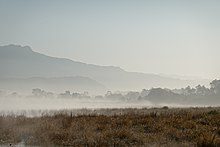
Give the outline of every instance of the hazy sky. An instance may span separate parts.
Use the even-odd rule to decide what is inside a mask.
[[[0,0],[0,45],[12,44],[27,45],[31,46],[33,50],[49,55],[59,57],[64,57],[83,62],[101,65],[110,65],[119,66],[128,71],[134,71],[150,73],[159,73],[185,75],[202,77],[207,78],[220,78],[220,0],[107,0],[58,0]]]

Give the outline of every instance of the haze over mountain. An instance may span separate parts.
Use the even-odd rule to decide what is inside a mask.
[[[53,57],[45,55],[40,53],[34,52],[31,48],[27,46],[12,45],[0,46],[0,79],[8,79],[8,82],[12,84],[13,79],[19,83],[25,81],[30,84],[33,79],[27,79],[28,78],[39,77],[38,80],[45,80],[50,85],[54,84],[53,88],[54,87],[62,85],[68,85],[74,89],[74,85],[75,84],[69,84],[77,79],[77,83],[75,86],[82,84],[82,86],[77,86],[81,89],[85,88],[87,91],[89,86],[94,87],[105,87],[105,90],[139,90],[145,88],[157,87],[180,88],[178,87],[194,86],[200,84],[208,84],[208,80],[182,80],[174,78],[160,76],[155,74],[148,74],[142,73],[128,72],[124,70],[119,67],[111,66],[101,66],[79,62],[74,61],[69,59]],[[61,83],[57,82],[52,82],[53,80],[58,81],[56,78],[63,78],[68,76],[70,79],[61,80]],[[1,81],[1,88],[4,88],[5,83]],[[18,80],[21,78],[25,78],[26,80]],[[74,80],[71,82],[71,76]],[[90,83],[87,85],[84,83]],[[34,79],[36,81],[37,78]],[[57,77],[54,79],[52,78]],[[46,79],[49,78],[50,80]]]
[[[0,89],[3,90],[15,91],[25,93],[29,93],[35,88],[39,88],[48,91],[56,92],[60,93],[65,91],[69,91],[82,92],[88,91],[93,94],[97,93],[101,93],[105,91],[106,91],[105,86],[92,79],[87,77],[74,76],[72,77],[67,77],[47,78],[38,77],[28,78],[8,78],[0,79]]]

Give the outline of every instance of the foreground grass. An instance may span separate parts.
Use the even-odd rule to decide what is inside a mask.
[[[23,115],[5,115],[0,116],[0,144],[7,144],[11,143],[16,144],[20,142],[23,142],[28,145],[39,146],[220,146],[220,108],[194,108],[174,109],[162,108],[160,109],[116,109],[92,111],[85,110],[83,114],[81,110],[79,113],[68,111],[56,112],[43,114],[41,117],[27,117]]]

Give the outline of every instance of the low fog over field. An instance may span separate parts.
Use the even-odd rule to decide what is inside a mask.
[[[0,32],[0,111],[8,110],[35,109],[64,109],[93,108],[161,107],[165,105],[170,107],[203,106],[220,106],[219,94],[220,86],[220,52],[219,48],[220,24],[220,1],[202,1],[193,2],[189,0],[177,1],[171,0],[165,1],[135,1],[131,0],[125,1],[101,1],[97,0],[91,1],[35,1],[0,1],[0,17],[1,21]]]
[[[111,108],[137,108],[152,107],[153,105],[148,101],[125,102],[124,101],[116,100],[101,100],[87,99],[81,100],[65,99],[67,98],[63,99],[55,98],[57,99],[46,98],[42,99],[30,98],[14,98],[2,99],[1,97],[0,102],[0,111],[13,111],[20,110],[18,111],[25,110],[54,110],[73,109],[84,109],[82,108],[91,109]]]
[[[199,85],[193,88],[189,86],[185,88],[177,89],[158,88],[144,89],[141,91],[130,91],[126,92],[120,91],[113,92],[109,91],[103,95],[93,95],[88,92],[81,92],[83,93],[67,91],[60,93],[56,93],[50,92],[37,88],[33,89],[31,93],[25,95],[14,92],[0,91],[0,111],[5,111],[28,110],[51,110],[74,109],[80,109],[85,108],[89,109],[112,108],[139,108],[160,107],[164,106],[175,107],[181,107],[204,106],[218,106],[220,102],[220,80],[213,80],[210,84],[210,88],[207,88],[204,86]]]
[[[220,80],[216,80],[210,81],[202,79],[188,80],[175,78],[153,74],[149,74],[128,72],[118,67],[108,66],[100,66],[76,62],[71,60],[51,57],[35,52],[30,47],[24,46],[10,45],[0,47],[0,66],[2,70],[0,72],[0,111],[33,110],[45,110],[78,109],[85,108],[89,109],[108,108],[132,108],[155,107],[161,107],[165,105],[172,107],[207,106],[218,106],[220,103],[219,95],[220,87]]]
[[[220,147],[220,4],[220,0],[73,0],[0,0],[0,134],[0,146],[6,147],[11,146],[15,147],[36,146],[100,146],[108,147],[115,146],[119,147],[130,146],[134,147],[145,146],[177,146]]]

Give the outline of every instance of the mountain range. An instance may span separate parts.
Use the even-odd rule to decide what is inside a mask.
[[[45,87],[44,84],[47,83],[46,85],[51,86],[57,89],[57,87],[63,87],[71,89],[83,90],[84,89],[90,91],[91,89],[94,90],[100,89],[105,90],[137,90],[146,89],[154,87],[161,87],[174,88],[185,87],[189,85],[194,86],[200,84],[207,84],[208,80],[182,80],[175,78],[153,74],[142,73],[132,72],[128,72],[124,70],[119,67],[113,66],[102,66],[84,63],[71,60],[70,59],[53,57],[36,52],[32,50],[29,46],[12,45],[0,46],[0,88],[5,89],[11,87],[8,85],[12,85],[16,88],[15,83],[18,82],[18,89],[21,82],[24,87],[26,85],[30,88],[36,88],[36,86],[40,86]],[[39,80],[38,85],[34,85]],[[28,86],[28,82],[31,86]]]

